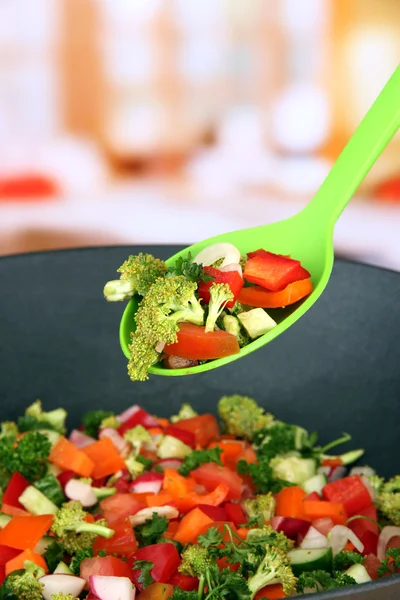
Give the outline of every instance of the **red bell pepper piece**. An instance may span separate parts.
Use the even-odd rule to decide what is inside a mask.
[[[226,512],[228,517],[227,520],[233,522],[237,526],[245,524],[248,520],[240,504],[235,503],[231,502],[227,502],[224,506]]]
[[[182,429],[177,426],[169,426],[164,430],[165,435],[169,435],[175,438],[180,440],[188,446],[194,449],[196,445],[196,440],[195,436],[192,432],[188,431]]]
[[[118,427],[117,431],[122,435],[127,431],[138,425],[142,425],[144,427],[148,429],[154,427],[158,427],[159,425],[158,421],[143,409],[139,409],[128,419]]]
[[[380,532],[377,523],[378,519],[377,515],[377,511],[373,503],[363,508],[358,514],[367,517],[366,519],[358,518],[353,520],[349,522],[348,526],[355,534],[355,535],[361,539],[365,532],[369,531],[378,536]],[[372,522],[375,521],[376,523]]]
[[[350,517],[362,513],[362,510],[371,505],[371,497],[369,491],[363,483],[359,475],[351,475],[328,484],[323,487],[322,492],[324,499],[333,502],[343,504],[346,514]]]
[[[0,565],[0,585],[2,585],[6,577],[5,565]]]
[[[16,507],[23,510],[24,508],[19,501],[19,498],[24,491],[30,484],[20,473],[14,472],[10,479],[3,496],[3,503],[7,505]]]
[[[299,261],[280,255],[265,251],[257,251],[257,254],[248,260],[245,266],[244,273],[244,278],[248,281],[272,291],[279,291],[284,289],[291,283],[311,277],[310,273],[302,266]]]
[[[223,506],[215,506],[200,504],[196,506],[206,515],[210,518],[215,521],[229,521],[227,512]]]
[[[150,572],[152,577],[155,582],[167,583],[171,577],[177,570],[181,562],[179,554],[176,548],[172,543],[167,542],[146,546],[138,550],[132,557],[133,561],[132,563],[133,569],[132,573],[134,583],[141,591],[144,585],[139,581],[140,573],[140,568],[134,568],[134,563],[141,560],[152,562],[154,565]]]
[[[238,271],[224,271],[211,267],[205,266],[204,271],[215,278],[208,282],[200,281],[198,288],[198,294],[205,304],[209,304],[210,298],[210,289],[214,283],[228,284],[234,296],[234,299],[226,304],[226,308],[232,308],[236,302],[242,288],[243,288],[244,282],[242,277]]]
[[[18,549],[15,549],[1,544],[0,549],[0,566],[2,566],[6,564],[6,563],[14,558],[22,552]]]

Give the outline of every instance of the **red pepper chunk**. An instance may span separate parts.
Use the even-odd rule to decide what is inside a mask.
[[[27,487],[31,484],[18,472],[14,472],[10,479],[3,496],[3,504],[12,506],[20,509],[24,509],[24,508],[19,501],[19,498]]]
[[[209,304],[210,298],[210,289],[214,283],[228,284],[234,297],[233,300],[226,304],[226,308],[232,308],[236,302],[244,283],[243,279],[238,271],[229,271],[225,272],[215,268],[206,266],[204,271],[215,278],[208,282],[200,281],[198,288],[198,294],[205,304]]]
[[[311,277],[310,273],[302,266],[299,261],[280,255],[265,251],[260,250],[255,253],[249,253],[253,255],[247,262],[244,271],[244,278],[250,282],[272,291],[278,291],[282,290],[292,283],[300,280],[307,279]]]
[[[363,483],[359,475],[352,475],[328,484],[323,487],[322,492],[324,499],[329,501],[343,504],[346,514],[350,517],[360,513],[363,514],[362,509],[363,509],[371,505],[371,497],[369,491]]]

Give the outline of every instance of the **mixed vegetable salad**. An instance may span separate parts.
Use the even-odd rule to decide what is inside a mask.
[[[0,600],[111,600],[158,599],[195,600],[283,598],[303,593],[354,585],[400,572],[400,475],[386,482],[369,467],[349,467],[363,455],[363,450],[353,450],[340,455],[330,454],[333,448],[350,440],[347,434],[325,446],[318,445],[316,434],[278,420],[249,397],[234,395],[221,398],[218,404],[219,421],[211,414],[199,414],[188,404],[182,406],[180,412],[169,419],[155,417],[137,405],[120,414],[99,410],[85,414],[81,427],[66,435],[66,414],[62,408],[46,412],[38,400],[15,422],[2,422],[0,436],[0,482],[2,489],[0,524]]]
[[[134,330],[131,338],[128,372],[132,380],[147,380],[150,367],[161,361],[169,369],[192,367],[204,362],[239,353],[241,349],[276,326],[276,322],[265,309],[283,308],[295,303],[309,295],[312,290],[311,275],[297,260],[260,249],[242,256],[236,247],[228,243],[218,243],[205,248],[194,258],[189,254],[178,259],[173,267],[168,268],[165,262],[148,254],[141,254],[129,257],[118,270],[121,274],[119,280],[109,281],[104,288],[105,298],[109,301],[125,301],[137,294],[141,297],[133,325]]]

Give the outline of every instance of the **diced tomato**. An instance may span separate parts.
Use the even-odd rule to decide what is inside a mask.
[[[217,420],[214,415],[206,413],[201,415],[187,419],[182,420],[175,424],[176,427],[193,433],[195,437],[196,445],[203,447],[207,446],[219,436],[219,428]]]
[[[393,536],[389,541],[386,547],[387,549],[392,548],[400,548],[400,536]]]
[[[243,525],[248,520],[240,504],[235,503],[231,502],[227,502],[224,506],[224,508],[227,514],[227,519],[235,524],[235,526]]]
[[[232,308],[236,302],[240,292],[244,284],[243,278],[238,271],[228,271],[226,272],[212,267],[206,266],[203,270],[214,278],[214,279],[208,282],[200,281],[198,288],[198,294],[205,304],[209,304],[210,298],[210,289],[213,284],[216,283],[228,284],[234,297],[234,299],[226,304],[226,308]]]
[[[198,589],[199,582],[198,578],[186,575],[180,574],[182,573],[177,572],[170,578],[169,583],[174,586],[186,591],[192,591]]]
[[[114,534],[109,540],[99,535],[95,540],[92,548],[95,555],[104,549],[107,554],[116,554],[122,556],[126,556],[133,553],[137,550],[137,544],[133,528],[128,518],[123,520],[114,522],[111,523]]]
[[[191,432],[178,427],[179,426],[168,426],[165,430],[165,435],[169,435],[178,439],[190,447],[194,449],[196,445],[196,440],[195,435]]]
[[[221,330],[205,333],[205,327],[201,327],[188,323],[181,323],[177,336],[177,341],[170,345],[165,345],[164,352],[169,355],[195,360],[208,360],[221,358],[239,353],[240,349],[237,338],[233,335]]]
[[[263,600],[261,599],[270,600],[274,600],[279,599],[286,598],[286,594],[284,593],[282,585],[278,583],[279,584],[273,584],[265,587],[258,592],[255,596],[254,600]]]
[[[366,531],[370,532],[379,537],[379,529],[378,525],[371,520],[371,519],[377,522],[378,518],[376,509],[374,505],[370,503],[370,505],[360,510],[359,514],[368,518],[364,519],[360,518],[355,519],[348,524],[348,526],[355,534],[360,539]]]
[[[158,427],[158,423],[157,419],[148,413],[144,410],[140,408],[128,419],[118,427],[117,431],[122,435],[127,431],[138,425],[142,425],[144,427],[148,429],[154,427]]]
[[[365,568],[367,571],[372,580],[376,580],[379,579],[378,570],[379,565],[380,566],[381,562],[377,557],[377,556],[373,554],[369,554],[365,557],[364,564]]]
[[[0,566],[2,566],[6,564],[9,560],[11,560],[21,553],[21,550],[12,548],[4,545],[0,545]]]
[[[133,556],[132,566],[133,580],[135,584],[139,589],[143,589],[143,584],[139,581],[140,573],[140,569],[135,569],[134,565],[136,561],[148,561],[153,563],[154,565],[150,572],[152,577],[155,582],[167,583],[172,576],[177,570],[181,562],[179,554],[174,544],[167,542],[146,546],[138,550]]]
[[[241,499],[241,495],[243,482],[240,476],[226,467],[221,466],[215,463],[205,463],[191,472],[191,476],[196,480],[196,482],[204,486],[209,491],[213,490],[221,483],[227,486],[229,490],[227,500]]]
[[[201,504],[197,506],[202,512],[215,521],[228,521],[228,516],[227,512],[224,507],[220,506],[214,506]]]
[[[101,501],[100,506],[104,512],[104,516],[108,523],[114,523],[115,521],[119,521],[129,516],[134,515],[140,510],[146,507],[147,505],[144,500],[142,502],[129,493],[117,493]]]
[[[126,577],[132,580],[132,573],[128,563],[123,561],[120,559],[110,555],[105,557],[98,557],[85,559],[81,562],[80,569],[80,575],[87,583],[90,576],[98,575],[103,576],[109,576]]]
[[[365,508],[371,505],[371,497],[369,491],[363,483],[359,475],[351,475],[344,478],[327,484],[323,487],[322,492],[324,499],[333,502],[343,504],[346,514],[350,517],[359,513]]]
[[[251,256],[245,265],[244,274],[244,278],[248,281],[256,284],[271,291],[279,291],[284,289],[291,283],[305,279],[309,279],[311,276],[309,272],[301,266],[300,261],[269,252],[260,250]]]
[[[24,510],[24,506],[18,500],[21,495],[24,491],[30,484],[20,473],[14,472],[11,477],[7,486],[4,493],[2,501],[5,505],[13,506],[22,510]]]
[[[174,589],[173,585],[169,584],[161,583],[153,583],[142,591],[139,596],[140,600],[166,600],[172,596]]]

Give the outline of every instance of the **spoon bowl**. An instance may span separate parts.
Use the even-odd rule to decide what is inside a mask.
[[[166,369],[159,362],[150,369],[149,373],[164,376],[179,376],[195,374],[214,369],[249,354],[273,340],[299,319],[318,299],[328,283],[332,270],[334,259],[333,231],[336,221],[362,181],[400,126],[400,66],[390,78],[341,154],[313,199],[301,212],[287,219],[275,223],[218,235],[190,246],[166,260],[168,266],[173,265],[180,256],[187,256],[189,251],[194,257],[205,247],[218,242],[228,242],[237,247],[242,255],[261,248],[277,254],[289,255],[299,261],[310,272],[313,290],[308,297],[286,308],[267,311],[277,323],[275,327],[243,348],[239,353],[193,367],[180,369]],[[129,302],[123,314],[120,325],[120,343],[125,356],[129,358],[129,345],[139,298],[134,296]]]

